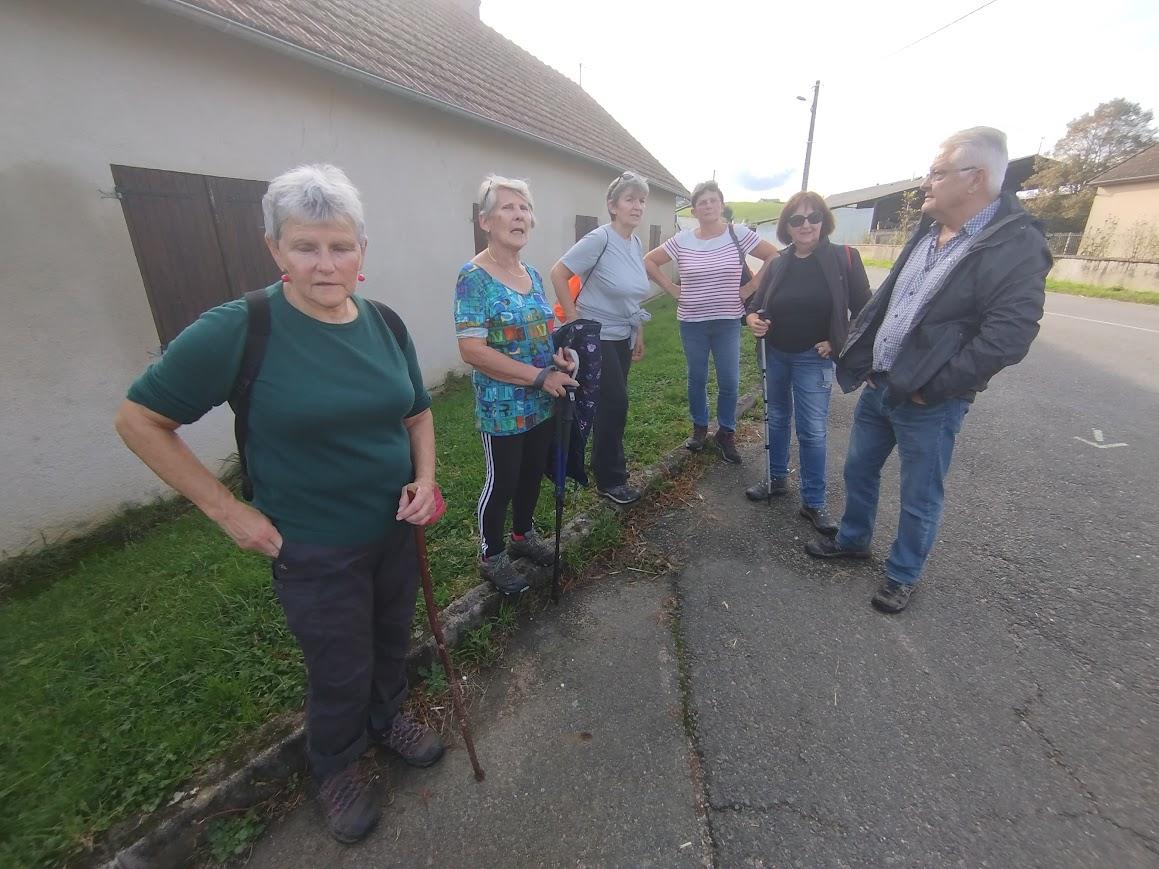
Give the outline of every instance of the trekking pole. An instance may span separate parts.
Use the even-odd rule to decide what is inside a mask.
[[[428,622],[431,629],[450,689],[453,710],[470,759],[476,781],[484,781],[485,774],[478,760],[460,692],[460,687],[452,661],[449,654],[434,598],[427,549],[424,526],[415,525],[413,529]],[[410,484],[407,488],[412,494],[417,490],[415,484]]]
[[[757,339],[759,343],[759,361],[762,389],[762,407],[763,411],[762,438],[764,450],[764,471],[766,487],[766,502],[771,504],[771,473],[770,462],[771,456],[768,430],[769,420],[767,371],[766,341],[767,332],[766,335]],[[756,311],[761,320],[767,321],[764,308]]]
[[[567,463],[575,403],[575,387],[566,387],[564,396],[557,398],[555,414],[556,418],[556,453],[554,471],[555,497],[555,544],[551,590],[551,602],[558,604],[560,598],[561,552],[561,534],[566,485]],[[570,375],[574,378],[578,375],[579,359],[578,353],[573,348],[565,348],[565,352],[574,364]]]

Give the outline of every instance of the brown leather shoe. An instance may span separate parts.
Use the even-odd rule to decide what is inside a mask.
[[[367,758],[359,758],[343,769],[331,775],[318,785],[317,801],[331,835],[342,844],[353,844],[363,839],[373,829],[380,817],[380,811],[374,787],[375,776]]]
[[[704,448],[708,435],[708,431],[707,426],[700,426],[694,425],[692,434],[685,442],[684,447],[689,450],[695,452],[699,452]]]
[[[374,734],[378,742],[385,748],[396,754],[410,766],[422,768],[431,766],[443,756],[445,748],[441,740],[435,731],[401,712],[394,717],[389,728],[383,732]]]
[[[732,464],[741,464],[741,458],[735,443],[735,432],[722,428],[717,430],[714,436],[714,440],[723,460]]]

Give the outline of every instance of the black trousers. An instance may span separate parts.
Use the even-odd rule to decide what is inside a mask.
[[[508,505],[512,508],[512,529],[517,533],[526,533],[533,528],[533,517],[553,438],[555,421],[553,417],[522,433],[502,436],[481,432],[485,462],[485,480],[478,504],[477,517],[482,539],[482,553],[485,558],[497,555],[505,549],[505,524]]]
[[[378,543],[356,546],[331,546],[285,542],[273,565],[274,587],[286,615],[288,625],[302,649],[308,676],[307,753],[314,776],[322,780],[357,759],[369,747],[368,728],[383,730],[399,710],[407,694],[406,659],[419,579],[413,529],[408,525],[400,528]]]
[[[615,341],[601,340],[601,370],[600,390],[592,436],[592,466],[598,489],[605,490],[626,484],[628,480],[623,441],[628,409],[628,378],[632,355],[629,338]]]

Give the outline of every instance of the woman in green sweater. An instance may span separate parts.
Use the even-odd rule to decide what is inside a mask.
[[[436,734],[402,714],[407,688],[405,663],[418,582],[417,557],[409,528],[435,519],[441,499],[435,481],[435,439],[430,396],[424,387],[415,349],[403,326],[393,330],[376,307],[356,293],[367,244],[360,195],[342,171],[329,165],[306,165],[275,178],[263,199],[266,242],[283,279],[267,289],[270,332],[260,370],[251,388],[245,459],[254,494],[252,506],[237,499],[186,445],[177,431],[229,399],[241,367],[247,335],[248,302],[238,299],[208,311],[177,336],[131,388],[116,417],[116,429],[128,447],[165,482],[185,496],[241,547],[273,558],[274,587],[305,659],[309,682],[307,752],[330,833],[344,843],[360,840],[379,817],[370,771],[360,758],[375,741],[417,767],[435,763],[444,751]]]

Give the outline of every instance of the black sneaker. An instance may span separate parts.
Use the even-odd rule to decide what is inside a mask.
[[[820,533],[829,537],[836,536],[840,526],[829,516],[825,507],[813,508],[815,507],[802,506],[799,511],[799,515],[809,520],[815,529]]]
[[[784,495],[788,493],[788,486],[787,479],[782,477],[771,477],[767,488],[764,480],[745,489],[745,494],[748,499],[754,501],[764,501],[771,497]]]
[[[400,757],[404,762],[413,767],[423,768],[432,766],[443,756],[445,748],[438,734],[433,730],[401,712],[394,717],[389,727],[384,731],[371,733],[377,742]]]
[[[714,436],[714,440],[723,460],[732,464],[741,464],[741,458],[735,444],[735,432],[723,428],[717,430]]]
[[[374,776],[365,758],[359,758],[345,768],[333,774],[320,784],[317,797],[319,805],[330,833],[336,840],[344,844],[353,844],[363,839],[374,827],[380,816],[378,801],[374,792]]]
[[[874,607],[880,611],[889,614],[899,613],[905,609],[914,590],[914,585],[906,585],[887,578],[872,598],[871,602]]]
[[[499,554],[482,560],[480,564],[480,571],[483,577],[489,581],[502,593],[508,595],[520,594],[530,587],[526,579],[514,566],[506,549]]]
[[[555,543],[554,539],[546,539],[533,530],[526,533],[521,540],[512,536],[505,550],[511,558],[526,557],[541,565],[550,565],[554,562]]]
[[[684,447],[689,450],[695,452],[699,452],[704,448],[708,434],[707,426],[702,426],[694,425],[693,429],[693,433],[685,442]]]
[[[871,552],[868,548],[864,549],[849,549],[838,546],[833,538],[825,537],[818,540],[806,542],[804,546],[806,553],[815,558],[840,558],[867,559],[871,557]]]
[[[641,497],[641,492],[627,485],[621,485],[603,489],[597,488],[598,494],[617,504],[624,505],[630,504],[638,501]]]

